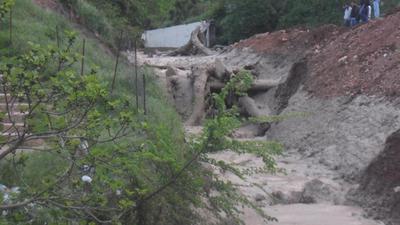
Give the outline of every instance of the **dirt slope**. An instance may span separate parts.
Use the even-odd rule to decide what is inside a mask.
[[[392,224],[400,224],[400,166],[400,130],[391,135],[386,141],[385,147],[383,151],[368,167],[363,175],[359,188],[354,193],[355,199],[359,200],[360,204],[366,205],[369,207],[371,214],[374,214],[378,218],[384,219],[392,218]]]
[[[281,30],[276,32],[270,33],[259,34],[247,39],[234,44],[233,47],[236,48],[250,48],[259,53],[275,54],[286,55],[300,55],[304,56],[306,52],[314,48],[315,47],[319,48],[325,44],[331,41],[341,33],[346,30],[338,27],[334,25],[326,25],[315,29],[298,28],[285,30]]]
[[[324,26],[314,30],[299,29],[285,30],[272,33],[260,34],[236,44],[233,47],[240,48],[249,47],[260,53],[293,55],[299,53],[303,56],[307,56],[309,61],[308,65],[310,69],[309,78],[306,84],[307,90],[317,96],[330,97],[354,94],[360,94],[395,97],[400,95],[400,80],[397,76],[400,72],[400,10],[383,19],[371,21],[352,29],[339,28],[332,25]]]
[[[307,86],[308,90],[319,96],[335,96],[346,95],[354,93],[361,94],[383,96],[396,97],[400,95],[400,79],[398,75],[400,71],[400,11],[380,20],[374,20],[364,25],[358,27],[337,37],[334,41],[330,43],[319,53],[314,54],[310,59],[309,63],[311,68],[310,77]]]

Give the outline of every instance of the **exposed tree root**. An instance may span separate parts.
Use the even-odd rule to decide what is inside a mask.
[[[215,52],[209,49],[203,45],[199,38],[201,27],[199,26],[192,32],[190,40],[187,44],[183,46],[168,54],[168,56],[177,56],[181,55],[185,56],[190,55],[204,55],[209,56],[215,54]]]

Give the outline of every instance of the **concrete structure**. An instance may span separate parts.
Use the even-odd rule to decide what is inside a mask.
[[[188,24],[169,27],[146,31],[142,34],[142,38],[144,42],[145,48],[178,48],[184,46],[190,40],[191,34],[197,27],[201,26],[202,34],[204,34],[205,40],[204,44],[208,47],[212,46],[215,39],[215,30],[212,25],[214,24],[204,21],[200,21],[202,22],[197,22]]]

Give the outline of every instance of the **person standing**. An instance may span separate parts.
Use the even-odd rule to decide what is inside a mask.
[[[368,1],[367,5],[368,13],[368,20],[372,19],[371,18],[372,12],[372,8],[370,3],[369,0]]]
[[[375,18],[379,18],[380,16],[380,0],[373,0],[373,4],[374,16]]]
[[[351,25],[351,16],[352,8],[351,6],[346,4],[344,7],[344,25],[348,27],[352,26]]]
[[[368,22],[368,15],[369,11],[368,10],[368,6],[370,5],[370,1],[368,0],[364,0],[360,1],[360,8],[359,12],[360,16],[362,22]]]
[[[360,0],[359,9],[359,21],[357,22],[365,22],[365,16],[364,18],[365,12],[365,0]]]
[[[359,9],[356,3],[353,2],[351,8],[352,6],[351,16],[349,17],[351,17],[350,21],[351,26],[355,26],[358,23],[359,19]]]

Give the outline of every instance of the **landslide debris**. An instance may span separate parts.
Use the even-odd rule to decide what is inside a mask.
[[[347,194],[358,183],[361,172],[385,145],[385,138],[398,129],[400,116],[398,107],[384,97],[396,97],[400,80],[396,76],[400,70],[399,53],[397,49],[400,43],[400,13],[396,12],[384,20],[378,20],[349,29],[328,25],[312,30],[298,28],[270,33],[261,34],[239,42],[214,55],[203,57],[168,57],[158,56],[144,59],[143,63],[155,68],[160,78],[166,86],[174,104],[187,122],[188,129],[193,125],[201,126],[203,118],[210,114],[208,99],[211,92],[218,92],[229,78],[243,68],[251,71],[255,79],[254,90],[249,92],[247,97],[235,100],[245,108],[243,116],[278,115],[295,112],[307,112],[310,116],[302,118],[290,118],[279,123],[255,124],[248,124],[231,135],[237,139],[276,140],[284,144],[287,150],[278,161],[281,167],[286,169],[288,175],[276,174],[255,174],[242,180],[231,174],[221,174],[221,177],[233,182],[241,192],[253,197],[254,203],[263,206],[266,212],[281,218],[280,225],[297,223],[308,225],[312,222],[318,224],[328,218],[332,224],[379,224],[381,222],[365,219],[363,210],[355,206],[345,206]],[[377,204],[388,199],[380,196],[389,196],[392,202],[389,210],[396,221],[398,199],[390,191],[400,189],[390,185],[377,192],[378,187],[373,186],[386,181],[375,172],[366,172],[359,189],[358,203],[367,207],[376,203],[380,211],[372,215],[387,216],[382,211],[387,212],[389,207]],[[253,167],[257,159],[252,156],[233,156],[228,151],[215,155],[216,159],[221,160],[244,169]],[[261,224],[252,213],[247,211],[243,217],[247,224]],[[371,166],[376,172],[383,169],[379,167]],[[287,208],[298,213],[287,214]],[[322,205],[328,211],[320,212]],[[255,88],[263,83],[263,88]],[[391,164],[390,168],[398,168]]]
[[[234,44],[233,48],[250,48],[259,53],[277,54],[281,55],[292,56],[297,55],[304,56],[307,51],[315,47],[318,49],[320,48],[332,40],[345,30],[334,25],[325,25],[312,30],[303,28],[298,28],[285,30],[281,30],[276,32],[259,34],[247,39]]]
[[[361,25],[340,35],[322,49],[311,56],[309,62],[309,66],[311,69],[307,83],[307,90],[318,96],[329,97],[356,94],[363,94],[371,96],[375,96],[396,97],[400,95],[400,80],[399,76],[400,70],[400,10],[383,19],[373,20],[366,24]]]

